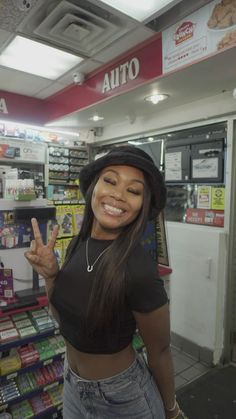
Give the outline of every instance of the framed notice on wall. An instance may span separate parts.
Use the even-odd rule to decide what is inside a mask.
[[[190,147],[189,145],[183,146],[167,148],[165,154],[165,181],[171,183],[176,183],[189,182],[190,176]]]
[[[224,140],[217,140],[215,141],[192,145],[191,152],[191,178],[193,182],[223,182],[224,143]]]

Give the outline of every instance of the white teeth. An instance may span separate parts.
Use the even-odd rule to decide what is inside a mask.
[[[104,204],[104,209],[108,212],[115,215],[119,215],[123,213],[123,210],[119,208],[116,208],[107,204]]]

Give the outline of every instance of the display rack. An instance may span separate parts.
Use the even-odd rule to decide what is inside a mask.
[[[58,395],[62,393],[60,386],[63,382],[63,378],[64,346],[57,347],[57,352],[51,353],[52,349],[41,353],[41,349],[38,353],[38,357],[35,361],[31,360],[28,364],[23,365],[21,360],[21,367],[17,366],[15,370],[0,375],[0,412],[7,412],[11,413],[15,410],[21,409],[22,403],[28,403],[33,412],[34,402],[37,406],[37,399],[45,401],[45,398],[49,400],[49,404],[45,404],[43,411],[35,411],[32,417],[37,418],[57,418],[61,417],[62,405],[62,400]],[[5,343],[0,343],[1,358],[17,350],[16,349],[25,351],[26,346],[37,342],[38,349],[41,345],[44,349],[46,338],[51,338],[58,335],[61,346],[61,338],[58,327],[54,321],[54,326],[47,330],[22,338],[11,340]],[[48,311],[44,307],[48,301],[42,299],[39,302],[39,311],[35,307],[24,309],[18,309],[17,314],[27,318],[33,322],[36,318],[41,319],[46,316],[50,318]],[[32,377],[32,373],[36,377],[41,374],[48,377],[41,382],[35,378],[37,384],[23,392],[20,383],[28,380],[28,377]],[[17,394],[11,395],[5,400],[2,395],[4,391],[7,392],[10,386],[16,386],[17,390]],[[16,309],[11,312],[7,312],[7,316],[17,325],[16,315]],[[0,313],[0,325],[3,324],[3,317],[6,316],[6,313]],[[56,391],[57,397],[55,400],[52,396],[52,391]],[[51,373],[57,369],[56,375]]]

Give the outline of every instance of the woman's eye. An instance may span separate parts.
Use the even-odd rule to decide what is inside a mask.
[[[104,182],[114,185],[115,185],[115,180],[111,178],[105,177],[104,178]]]
[[[133,189],[129,189],[128,191],[133,194],[137,195],[141,195],[141,192],[138,190]]]

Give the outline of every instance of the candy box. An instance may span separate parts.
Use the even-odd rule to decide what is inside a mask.
[[[14,294],[13,283],[13,274],[12,269],[8,269],[2,268],[0,270],[0,301],[1,299],[5,300],[13,298]]]

